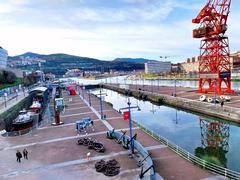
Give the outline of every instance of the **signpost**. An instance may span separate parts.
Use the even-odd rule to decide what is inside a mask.
[[[124,119],[125,121],[129,120],[129,112],[127,111],[126,110],[123,114]]]
[[[127,110],[129,111],[125,111],[124,114],[124,120],[129,120],[130,137],[130,149],[132,154],[134,154],[134,147],[133,143],[132,130],[132,124],[131,113],[131,109],[137,109],[139,112],[140,110],[139,106],[131,106],[130,98],[128,98],[128,104],[127,102],[128,107],[122,108],[119,109],[120,113],[122,109],[123,110]]]

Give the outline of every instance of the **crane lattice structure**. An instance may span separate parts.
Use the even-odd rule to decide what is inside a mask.
[[[230,10],[231,0],[208,0],[208,2],[198,15],[197,17],[192,20],[193,23],[200,24],[199,28],[193,30],[193,38],[202,38],[200,45],[199,75],[199,85],[198,92],[205,93],[214,92],[214,88],[217,94],[234,93],[234,92],[231,88],[231,79],[230,58],[230,54],[228,37],[224,35],[227,30],[227,21]],[[207,82],[208,86],[206,89],[203,85]]]

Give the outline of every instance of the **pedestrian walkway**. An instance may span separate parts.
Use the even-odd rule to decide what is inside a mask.
[[[28,93],[26,93],[20,92],[17,97],[16,95],[11,97],[12,98],[7,98],[10,100],[6,100],[6,101],[5,103],[4,99],[0,101],[0,114],[1,114],[9,109],[18,103],[22,100],[27,96],[28,96]]]
[[[136,160],[132,159],[127,156],[128,152],[119,144],[112,140],[106,139],[106,133],[109,128],[113,128],[117,131],[126,131],[129,135],[129,129],[128,122],[123,121],[122,115],[114,110],[107,103],[103,103],[103,109],[107,118],[105,121],[98,119],[100,110],[99,105],[99,100],[95,96],[91,96],[92,100],[92,107],[82,108],[76,108],[86,106],[87,102],[82,100],[79,96],[70,96],[66,93],[63,93],[64,98],[67,105],[65,113],[70,115],[69,111],[74,107],[74,116],[68,116],[62,115],[60,120],[64,121],[64,125],[60,126],[52,126],[51,128],[47,125],[23,136],[9,137],[0,137],[0,147],[5,147],[0,149],[0,160],[5,163],[0,163],[0,179],[22,180],[29,179],[58,179],[69,179],[73,180],[82,179],[92,179],[105,180],[106,176],[101,173],[97,173],[94,166],[96,161],[101,159],[108,160],[114,158],[120,163],[120,174],[113,179],[122,179],[133,180],[138,179],[141,169],[137,165]],[[133,125],[133,134],[137,133],[137,139],[143,146],[147,148],[153,158],[156,171],[166,179],[180,180],[181,179],[187,180],[207,178],[213,176],[211,173],[196,166],[195,166],[179,156],[141,130],[135,125]],[[89,137],[103,143],[106,149],[104,155],[93,150],[89,150],[86,146],[80,146],[76,144],[78,137]],[[87,117],[91,117],[94,121],[94,130],[89,129],[84,132],[77,133],[75,129],[75,124],[76,120]],[[17,163],[15,154],[17,150],[23,151],[25,147],[28,152],[28,160],[22,160],[21,163]],[[89,161],[86,155],[90,152],[92,153]],[[72,98],[71,102],[66,100]]]
[[[174,153],[174,152],[167,148],[163,148],[161,149],[155,149],[149,150],[155,166],[155,170],[165,179],[185,179],[183,180],[201,179],[214,176],[206,170],[204,170],[199,167],[194,165],[188,161]],[[107,128],[112,130],[112,128],[116,129],[129,127],[128,121],[123,121],[123,116],[106,103],[103,103],[103,110],[106,115],[107,119],[101,121],[106,126],[111,125]],[[159,141],[155,140],[140,129],[134,129],[133,134],[137,133],[137,140],[145,147],[163,145]],[[92,105],[91,108],[96,115],[100,116],[100,112],[99,101],[96,96],[91,96]],[[118,117],[122,116],[122,118],[117,118],[115,119],[111,118],[113,113],[116,115],[117,112]],[[87,104],[89,103],[86,100],[83,101]],[[134,128],[137,127],[134,123],[133,125]],[[126,133],[129,135],[129,132]]]

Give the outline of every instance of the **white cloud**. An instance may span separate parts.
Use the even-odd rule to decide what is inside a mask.
[[[103,59],[110,59],[118,57],[142,57],[154,59],[158,59],[160,55],[178,55],[186,57],[199,54],[199,48],[200,40],[192,38],[192,29],[197,27],[191,23],[191,19],[201,10],[203,3],[199,4],[192,0],[187,1],[167,0],[124,0],[120,7],[112,6],[110,4],[99,6],[88,6],[88,1],[84,0],[79,1],[55,0],[30,1],[26,0],[16,1],[0,2],[0,7],[6,6],[4,11],[0,8],[1,17],[0,15],[1,34],[0,32],[1,45],[7,49],[11,55],[20,54],[29,51],[40,53],[66,53]],[[230,35],[230,41],[232,49],[239,48],[237,39],[240,35],[239,29],[237,25],[240,19],[235,9],[230,16],[228,35]]]

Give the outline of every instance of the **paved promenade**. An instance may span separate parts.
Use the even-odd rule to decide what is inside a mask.
[[[96,178],[100,180],[107,179],[127,179],[125,180],[138,179],[141,170],[137,165],[135,160],[128,157],[128,152],[120,145],[106,138],[106,133],[110,127],[118,131],[124,130],[128,131],[128,122],[122,120],[122,116],[105,102],[103,108],[108,120],[100,120],[99,117],[100,106],[99,101],[95,96],[91,96],[92,100],[92,107],[88,107],[87,102],[78,96],[70,96],[64,93],[64,97],[67,107],[60,119],[65,123],[60,126],[52,126],[49,124],[35,130],[31,133],[17,137],[0,137],[0,179],[12,179],[16,180],[37,179],[56,179],[60,180],[71,179],[92,179]],[[218,179],[213,174],[194,165],[180,157],[163,145],[146,134],[136,126],[134,124],[133,129],[134,133],[137,133],[138,140],[151,152],[156,170],[165,180],[179,180]],[[94,121],[94,129],[88,129],[87,136],[96,139],[104,144],[106,149],[105,153],[98,153],[83,146],[76,145],[77,138],[86,136],[85,132],[78,135],[75,130],[75,121],[85,117],[91,117]],[[94,166],[95,162],[101,159],[108,160],[114,158],[119,162],[121,167],[119,175],[111,178],[107,177],[101,173],[96,172]],[[15,154],[17,149],[21,151],[25,148],[29,151],[29,160],[24,160],[17,164]],[[89,151],[91,155],[90,161],[86,159],[86,155]]]
[[[0,97],[0,114],[6,111],[15,105],[27,96],[28,96],[28,93],[23,93],[22,91],[20,92],[19,93],[17,97],[17,95],[13,96],[15,95],[11,95],[11,97],[8,97],[6,101],[5,103],[4,97]]]
[[[140,89],[150,92],[162,94],[171,96],[175,91],[175,87],[165,86],[154,86],[148,85],[135,85],[130,84],[129,87],[129,89],[137,90]],[[199,96],[200,98],[201,93],[196,93],[196,90],[198,89],[183,87],[176,87],[176,93],[177,97],[185,98],[191,100],[195,100],[199,101]],[[224,105],[225,106],[238,109],[239,112],[240,110],[240,95],[230,95],[231,97],[231,101],[229,102],[225,102]],[[213,97],[213,94],[204,94],[208,97]],[[114,84],[112,85],[116,85],[118,84]],[[219,97],[218,94],[217,97]],[[217,105],[220,106],[220,104]]]

